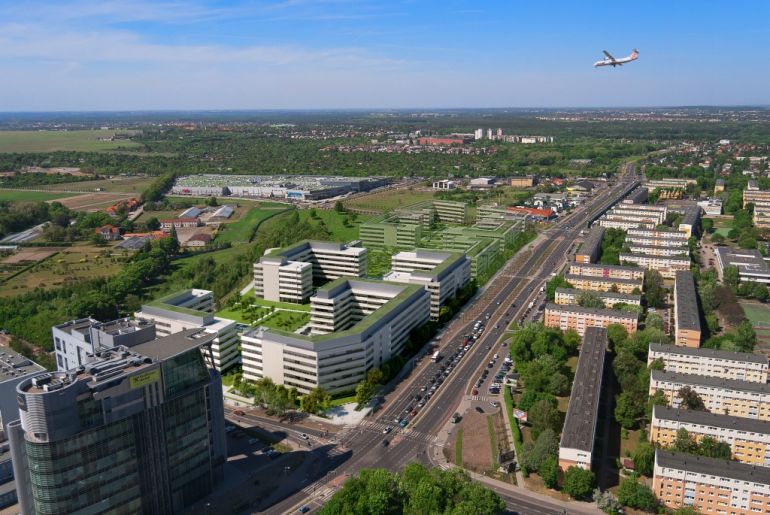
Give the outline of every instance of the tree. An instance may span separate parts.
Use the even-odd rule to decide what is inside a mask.
[[[668,400],[665,394],[662,390],[656,390],[654,394],[650,396],[647,402],[645,413],[647,420],[651,420],[652,416],[652,410],[654,405],[668,406]]]
[[[641,474],[650,477],[653,475],[655,453],[655,449],[653,445],[646,441],[641,441],[633,455],[634,466],[636,471]]]
[[[733,265],[729,265],[724,268],[723,275],[723,283],[731,289],[733,293],[737,292],[737,289],[739,281],[739,270],[737,266]]]
[[[213,197],[208,198],[206,202],[206,205],[210,207],[214,207],[218,206],[218,202],[216,198],[217,197],[211,196]]]
[[[730,445],[726,442],[721,442],[709,436],[704,436],[698,443],[698,455],[725,460],[730,460],[732,456],[732,451]]]
[[[613,494],[609,491],[603,491],[596,487],[593,494],[593,499],[599,509],[608,514],[614,515],[619,513],[622,507]]]
[[[331,397],[322,387],[317,387],[312,390],[300,398],[300,409],[305,412],[315,414],[320,411],[324,411],[331,406]]]
[[[725,237],[720,233],[715,233],[711,235],[711,239],[713,243],[718,244],[723,244],[725,240]]]
[[[521,468],[529,472],[538,472],[547,459],[558,456],[559,442],[557,435],[552,429],[548,428],[541,432],[534,443],[526,445],[519,459]]]
[[[159,230],[160,228],[160,223],[158,219],[158,218],[153,216],[148,219],[145,224],[148,230],[153,231]]]
[[[604,308],[605,304],[599,296],[591,292],[584,292],[577,297],[577,304],[582,307],[595,308]]]
[[[698,445],[686,429],[681,428],[677,431],[675,439],[671,447],[677,452],[692,454],[697,454]]]
[[[655,328],[663,331],[664,326],[662,317],[658,314],[653,312],[648,312],[648,313],[645,319],[645,328]]]
[[[649,306],[657,308],[663,308],[665,305],[667,295],[667,291],[664,285],[662,276],[657,270],[645,270],[644,281],[645,297]]]
[[[575,466],[571,466],[565,471],[562,489],[566,494],[578,500],[585,500],[590,499],[593,491],[596,478],[592,471],[583,469]]]
[[[657,506],[657,502],[651,489],[645,485],[637,482],[632,478],[626,478],[621,483],[618,493],[618,501],[623,505],[649,512],[653,512]]]
[[[100,246],[104,246],[107,244],[107,240],[105,238],[102,234],[95,232],[91,235],[90,240],[90,242],[95,245]]]
[[[684,409],[706,411],[704,402],[700,396],[693,389],[688,386],[681,387],[677,394],[680,399],[680,406]]]
[[[644,412],[644,404],[638,392],[630,390],[622,392],[617,398],[614,415],[617,422],[625,429],[632,429],[636,424],[638,419]]]
[[[342,202],[338,200],[338,201],[335,202],[334,210],[338,213],[344,213],[347,211]]]
[[[761,302],[766,302],[770,297],[770,293],[767,286],[763,284],[759,283],[753,283],[753,291],[752,293],[753,297]]]
[[[562,276],[556,276],[549,280],[546,286],[546,295],[548,300],[552,302],[555,300],[555,293],[557,288],[572,288],[572,285]]]
[[[554,407],[557,407],[557,400],[555,396],[547,392],[537,391],[527,388],[520,396],[517,406],[520,410],[528,412],[537,401],[544,400],[546,401]]]
[[[537,439],[541,433],[547,429],[551,429],[555,432],[559,431],[561,427],[562,421],[560,412],[546,400],[541,400],[534,403],[528,413],[528,421],[532,427],[532,436]]]
[[[628,338],[628,333],[624,326],[620,324],[614,323],[607,326],[608,339],[611,345],[611,349],[616,351]]]
[[[557,456],[550,456],[541,464],[538,472],[544,483],[547,488],[555,489],[557,487],[559,479],[560,469]]]
[[[733,340],[737,349],[741,352],[752,352],[756,343],[756,333],[748,320],[743,320],[738,326],[735,331]]]

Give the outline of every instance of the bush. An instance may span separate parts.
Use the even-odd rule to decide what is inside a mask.
[[[633,478],[627,478],[622,481],[618,493],[618,501],[623,505],[642,510],[648,512],[652,512],[656,509],[657,503],[655,496],[650,488],[643,484],[639,483]]]
[[[577,500],[587,500],[591,498],[593,492],[596,479],[595,475],[592,471],[573,466],[570,466],[564,474],[564,479],[562,489],[565,493]]]

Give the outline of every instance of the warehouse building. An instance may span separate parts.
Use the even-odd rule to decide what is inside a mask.
[[[732,379],[750,382],[767,383],[768,379],[768,358],[764,355],[752,353],[745,353],[714,349],[685,347],[663,344],[650,343],[648,357],[648,365],[658,358],[664,362],[665,371],[708,376],[717,378]]]
[[[574,305],[560,305],[548,303],[545,310],[544,325],[548,327],[555,327],[565,330],[574,330],[583,336],[589,327],[600,327],[605,328],[611,324],[619,324],[625,327],[629,334],[637,331],[638,314],[608,309],[582,307]]]
[[[590,230],[584,241],[580,246],[575,255],[575,261],[579,263],[596,263],[601,255],[602,247],[602,243],[605,231],[604,227],[598,226],[593,226]]]
[[[675,275],[674,298],[675,304],[674,308],[675,342],[676,346],[695,347],[700,347],[701,332],[700,315],[695,284],[692,274],[689,270],[687,271],[677,271]]]
[[[564,277],[575,289],[582,290],[602,292],[608,292],[615,290],[620,293],[636,295],[643,291],[643,279],[627,279],[604,277],[589,276],[583,275],[565,274]]]
[[[610,292],[601,292],[581,290],[569,288],[557,288],[555,291],[555,303],[561,305],[572,305],[577,304],[581,295],[588,293],[594,295],[604,302],[605,308],[611,308],[617,304],[626,304],[630,305],[641,306],[641,295],[635,295]]]

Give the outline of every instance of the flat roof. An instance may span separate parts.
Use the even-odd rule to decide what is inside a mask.
[[[564,277],[568,282],[572,279],[579,280],[587,280],[623,284],[631,284],[640,286],[644,283],[642,278],[636,279],[614,278],[601,276],[595,276],[576,274],[565,274]]]
[[[678,257],[680,253],[686,257],[689,253],[689,249],[686,241],[682,240],[682,246],[671,246],[649,245],[642,243],[636,243],[632,241],[627,242],[628,246],[632,248],[642,249],[642,251],[634,253],[636,255],[649,255],[645,252],[660,250],[665,251],[676,251],[678,254],[663,256],[657,256],[652,253],[651,257]]]
[[[740,273],[747,274],[770,275],[770,268],[759,251],[755,249],[740,249],[729,247],[716,247],[716,251],[719,255],[719,259],[724,267],[733,265],[739,268]]]
[[[639,272],[641,269],[637,267],[632,267],[620,265],[614,265],[594,263],[582,263],[572,262],[570,264],[570,268],[575,267],[594,269],[605,269],[626,271],[633,272]]]
[[[751,353],[746,353],[701,347],[697,348],[682,346],[678,346],[670,344],[650,343],[649,348],[649,352],[659,352],[691,356],[697,356],[743,362],[750,362],[764,364],[768,364],[768,357],[764,355]]]
[[[45,371],[45,368],[26,357],[7,347],[0,347],[0,383],[12,379],[16,379],[29,374]]]
[[[705,426],[737,430],[762,434],[770,434],[770,421],[747,418],[724,414],[713,413],[705,411],[695,410],[690,410],[659,405],[653,405],[653,419],[658,419]]]
[[[687,263],[691,262],[689,256],[682,257],[676,256],[658,256],[650,255],[639,253],[620,253],[619,256],[621,260],[625,257],[628,258],[653,259],[657,259],[664,260],[681,262],[686,261]]]
[[[283,256],[290,260],[297,254],[308,249],[315,250],[321,250],[347,253],[353,255],[361,254],[367,252],[367,249],[363,247],[350,247],[342,242],[335,242],[312,240],[302,240],[286,247],[272,249],[265,254],[267,256],[276,257]]]
[[[674,372],[651,370],[651,380],[702,386],[749,392],[754,392],[764,394],[770,394],[770,384],[753,382],[692,374],[687,374]]]
[[[603,227],[597,225],[592,227],[584,241],[580,246],[577,254],[586,255],[592,255],[598,252],[601,247],[605,231]]]
[[[612,316],[629,319],[638,320],[638,314],[625,311],[601,308],[584,307],[576,305],[560,305],[552,303],[548,303],[546,307],[547,310],[558,311],[565,311],[582,313],[587,314],[593,314],[607,316]]]
[[[172,303],[175,299],[183,297],[189,298],[196,297],[201,297],[211,293],[211,292],[207,290],[186,289],[172,293],[160,298],[142,305],[142,311],[147,306],[168,311],[172,311],[198,317],[209,315],[206,312],[180,306]],[[202,295],[195,295],[196,290],[198,292],[202,292]]]
[[[746,464],[735,461],[712,458],[688,454],[665,451],[658,449],[655,455],[656,466],[718,477],[722,477],[762,484],[770,484],[770,468]]]
[[[689,225],[695,225],[698,221],[701,214],[701,210],[700,206],[690,206],[685,209],[682,220],[680,224]]]
[[[641,295],[626,294],[614,292],[607,292],[577,289],[573,288],[564,288],[558,287],[555,292],[558,293],[563,293],[573,295],[580,295],[586,293],[595,295],[600,298],[606,298],[622,300],[626,300],[641,301]]]
[[[586,328],[580,352],[561,439],[560,447],[583,450],[589,452],[593,450],[603,375],[605,353],[607,344],[607,332],[605,328],[591,327]]]
[[[696,291],[694,279],[690,271],[677,271],[675,274],[675,304],[677,328],[696,331],[701,331],[699,311]]]
[[[202,328],[195,328],[179,332],[131,347],[130,351],[158,360],[164,360],[186,352],[192,349],[200,347],[211,342],[216,338],[216,334],[207,332]]]

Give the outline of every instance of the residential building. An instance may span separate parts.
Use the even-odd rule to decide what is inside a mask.
[[[592,308],[570,305],[560,305],[548,303],[545,310],[544,323],[548,327],[556,327],[564,330],[573,329],[583,336],[588,327],[606,327],[610,324],[619,324],[624,326],[629,333],[637,332],[638,314],[610,309]]]
[[[21,513],[181,513],[192,504],[209,494],[222,477],[226,454],[221,377],[204,358],[214,337],[194,329],[132,347],[118,347],[101,351],[95,359],[82,367],[50,373],[41,372],[20,382],[16,388],[19,420],[11,422],[8,428]]]
[[[400,252],[391,258],[392,271],[384,276],[383,280],[393,282],[418,284],[423,285],[431,295],[431,320],[439,320],[441,307],[454,297],[460,289],[466,285],[471,279],[471,262],[463,253],[453,253],[422,249],[409,252]]]
[[[770,202],[770,191],[764,191],[757,189],[746,188],[743,192],[743,203],[742,207],[745,208],[751,203],[755,204],[762,203],[766,203]]]
[[[635,294],[642,291],[643,287],[643,279],[628,279],[605,277],[600,277],[584,275],[565,274],[564,277],[575,289],[602,292],[609,292],[615,290],[620,293],[625,294]]]
[[[689,256],[682,257],[680,256],[660,256],[632,253],[620,253],[619,258],[622,263],[635,263],[640,267],[658,271],[665,278],[674,278],[677,271],[689,270],[691,262]]]
[[[641,186],[639,186],[632,190],[622,202],[624,204],[641,205],[645,205],[648,199],[648,190]]]
[[[528,188],[534,186],[535,181],[534,176],[515,176],[510,178],[510,186],[517,188]]]
[[[608,341],[606,328],[591,327],[586,329],[580,351],[572,389],[559,447],[559,467],[565,471],[573,465],[588,470],[592,469],[593,454],[600,400],[602,388],[606,350]]]
[[[103,238],[108,241],[116,241],[121,239],[120,230],[119,228],[109,224],[108,224],[94,230],[96,234],[100,235]]]
[[[686,189],[689,184],[697,184],[696,179],[678,178],[665,178],[657,180],[648,180],[645,185],[648,190],[661,189]]]
[[[735,515],[750,515],[770,512],[770,468],[758,467],[732,461],[656,450],[652,491],[658,500],[668,508],[675,509],[685,506],[691,507],[699,513],[711,513]]]
[[[622,229],[627,231],[631,229],[642,229],[651,230],[655,228],[656,226],[655,222],[651,220],[644,222],[628,220],[624,219],[621,217],[611,217],[606,215],[599,219],[597,223],[604,228],[611,228]]]
[[[700,318],[700,314],[698,306],[698,298],[692,273],[689,271],[677,271],[675,275],[674,298],[675,305],[674,310],[675,342],[676,346],[695,347],[700,347],[701,331]]]
[[[210,244],[213,238],[211,234],[203,233],[199,233],[193,235],[183,242],[181,246],[188,247],[204,247]]]
[[[689,255],[689,245],[682,246],[664,245],[660,246],[656,245],[650,245],[631,242],[627,242],[629,249],[632,254],[642,254],[650,256],[667,257],[677,256],[680,257]]]
[[[700,206],[696,205],[687,207],[684,211],[683,217],[678,227],[678,230],[685,233],[689,237],[696,236],[699,229],[701,214],[701,210]]]
[[[368,265],[368,252],[366,248],[349,246],[342,243],[304,240],[285,248],[268,250],[254,265],[254,292],[256,296],[267,300],[299,303],[306,302],[312,293],[312,287],[344,276],[355,277],[366,277]]]
[[[458,137],[449,136],[445,137],[422,137],[418,138],[418,145],[437,146],[446,146],[461,145],[472,142],[472,139],[467,137]]]
[[[641,240],[651,240],[655,242],[654,245],[667,246],[671,241],[671,244],[687,244],[688,236],[682,232],[670,230],[658,230],[654,229],[650,230],[644,229],[632,228],[627,231],[627,241],[633,242],[637,242]]]
[[[296,388],[304,394],[319,386],[331,393],[350,391],[364,378],[369,370],[382,365],[401,351],[411,332],[430,319],[430,294],[423,286],[344,277],[322,286],[311,299],[311,319],[309,332],[293,333],[262,327],[255,328],[242,335],[243,379],[254,381],[267,376],[278,384]]]
[[[618,204],[607,213],[607,217],[611,219],[620,218],[632,221],[649,222],[651,221],[657,224],[662,224],[666,219],[667,210],[664,206],[662,209],[644,209],[647,208],[654,208],[658,206],[629,206],[626,204]]]
[[[450,180],[440,180],[432,182],[432,188],[438,190],[451,190],[457,188],[457,182]]]
[[[170,232],[172,228],[177,230],[182,229],[191,228],[195,228],[201,225],[201,221],[197,218],[190,218],[187,217],[183,218],[179,218],[161,219],[160,221],[161,229],[165,232]]]
[[[610,292],[596,291],[590,291],[567,288],[557,288],[555,292],[555,304],[564,305],[572,305],[577,304],[581,295],[587,293],[594,295],[603,301],[606,308],[611,308],[617,304],[626,304],[630,305],[641,306],[641,295],[636,295]]]
[[[740,249],[728,247],[715,247],[716,259],[720,277],[723,277],[725,268],[729,266],[737,266],[739,273],[739,280],[742,282],[746,281],[770,284],[770,267],[765,259],[757,249]]]
[[[690,436],[697,441],[707,437],[730,445],[732,458],[742,463],[764,467],[770,467],[770,421],[765,421],[695,410],[679,409],[658,405],[654,405],[649,436],[651,443],[662,446],[672,446],[676,440],[677,432],[681,429],[686,430]]]
[[[717,194],[725,191],[725,183],[724,179],[716,179],[714,191],[714,195],[717,196]]]
[[[577,250],[575,257],[575,261],[579,263],[596,263],[601,254],[603,237],[604,237],[605,229],[600,226],[593,226],[590,230],[584,241]]]
[[[680,389],[686,386],[699,395],[704,402],[706,409],[711,412],[762,420],[770,420],[770,384],[753,382],[748,381],[664,371],[652,370],[651,374],[649,394],[653,395],[657,390],[662,390],[671,406],[679,408],[681,401],[679,394]]]
[[[54,353],[58,371],[64,371],[85,365],[93,355],[103,350],[120,346],[130,347],[156,339],[156,331],[155,324],[148,320],[134,320],[130,318],[125,318],[103,323],[91,318],[85,318],[70,321],[60,324],[51,328],[54,347]]]
[[[660,255],[665,255],[661,249],[666,249],[677,254],[685,254],[689,253],[689,245],[687,239],[659,239],[640,236],[633,236],[627,234],[625,242],[633,252],[637,252],[632,249],[644,249],[648,252],[641,253],[657,253]]]
[[[666,372],[674,372],[701,375],[719,378],[740,380],[749,382],[768,383],[768,357],[761,354],[735,352],[715,349],[686,347],[651,343],[649,347],[648,358],[648,365],[658,359],[663,360]]]
[[[161,336],[166,336],[193,328],[201,328],[207,333],[215,335],[211,345],[211,351],[215,368],[221,372],[239,363],[240,359],[238,348],[239,340],[236,321],[215,316],[213,293],[207,290],[191,289],[176,292],[141,306],[141,311],[135,313],[136,318],[154,321],[157,334]]]
[[[515,206],[513,207],[507,207],[508,212],[520,215],[525,215],[530,217],[536,221],[548,221],[556,218],[556,213],[550,208],[542,209]]]
[[[574,275],[579,275],[595,277],[619,279],[644,279],[644,270],[637,267],[632,267],[616,265],[593,264],[583,263],[570,263],[569,274]]]
[[[696,204],[700,207],[707,216],[718,216],[722,214],[722,201],[717,198],[707,199],[709,200],[700,201]]]

